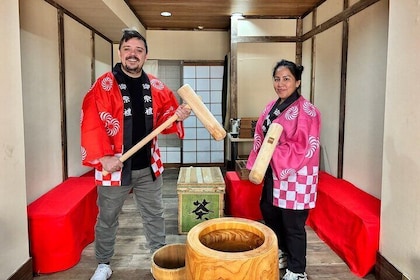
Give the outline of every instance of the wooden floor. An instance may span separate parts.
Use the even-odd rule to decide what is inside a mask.
[[[141,219],[136,209],[132,194],[126,201],[119,219],[120,225],[117,237],[114,256],[111,263],[113,274],[110,280],[126,279],[153,280],[154,278],[150,272],[151,262],[151,255],[145,245],[145,239],[142,227]],[[321,241],[313,231],[308,227],[307,273],[310,280],[344,280],[361,279],[350,272],[347,266],[325,243]],[[176,186],[178,175],[178,169],[169,169],[167,168],[164,173],[164,192],[165,214],[167,237],[167,243],[185,243],[186,235],[178,235],[178,201],[177,197]],[[65,271],[55,273],[47,275],[39,275],[34,278],[36,280],[89,280],[97,265],[94,252],[94,247],[93,243],[86,247],[82,253],[80,262],[75,266]],[[375,280],[374,274],[371,274],[362,279]],[[284,272],[285,271],[281,271],[281,276]]]

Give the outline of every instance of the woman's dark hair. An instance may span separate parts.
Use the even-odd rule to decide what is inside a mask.
[[[119,45],[119,49],[121,49],[121,44],[133,38],[136,38],[144,42],[145,46],[146,54],[148,53],[148,46],[145,38],[137,31],[133,29],[124,29],[123,31],[123,35],[120,41]]]
[[[305,68],[301,65],[297,65],[293,62],[286,60],[282,60],[276,63],[275,67],[274,67],[272,76],[274,77],[277,69],[280,67],[287,67],[296,80],[301,80],[301,76],[304,69]]]

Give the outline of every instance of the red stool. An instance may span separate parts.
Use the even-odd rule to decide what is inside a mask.
[[[75,265],[79,262],[83,249],[94,240],[94,228],[98,211],[96,203],[97,197],[97,192],[94,179],[93,177],[71,177],[64,181],[33,202],[28,205],[28,213],[30,252],[33,259],[33,270],[36,274],[47,273],[51,273],[65,270]]]
[[[262,189],[262,184],[257,185],[252,183],[248,180],[241,180],[238,175],[236,171],[226,171],[225,182],[226,186],[225,193],[225,214],[228,216],[251,219],[252,220],[262,220],[262,216],[259,205]]]

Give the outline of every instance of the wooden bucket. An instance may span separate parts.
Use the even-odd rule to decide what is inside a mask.
[[[205,221],[193,227],[189,232],[187,236],[186,247],[186,257],[185,264],[187,280],[229,279],[236,280],[244,279],[255,280],[279,280],[278,247],[277,238],[275,234],[270,228],[259,222],[247,219],[246,218],[219,218]]]
[[[157,280],[185,280],[185,262],[186,244],[172,244],[166,245],[155,251],[152,257],[152,263],[151,270],[153,277]]]

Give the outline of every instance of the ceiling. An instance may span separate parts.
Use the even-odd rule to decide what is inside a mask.
[[[152,0],[124,0],[147,29],[174,30],[196,30],[202,28],[205,30],[229,30],[230,26],[230,18],[233,13],[237,12],[241,13],[245,16],[262,17],[299,17],[309,12],[321,2],[325,2],[318,0],[164,0],[160,1]],[[168,11],[173,14],[169,17],[163,17],[159,15],[163,11]]]
[[[135,16],[147,30],[195,30],[228,31],[230,28],[230,20],[231,14],[237,12],[242,13],[245,17],[262,18],[293,17],[304,16],[326,0],[121,0],[117,1],[107,0],[44,0],[47,2],[60,7],[64,8],[66,12],[76,18],[81,20],[112,41],[118,42],[120,38],[122,29],[133,26],[122,13],[113,12],[115,8],[121,10],[121,7],[117,4],[123,4],[128,12],[133,12]],[[163,17],[159,14],[163,11],[168,11],[172,13],[172,17]]]

